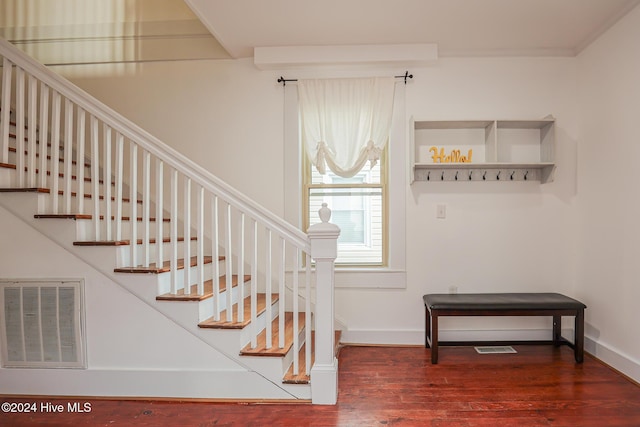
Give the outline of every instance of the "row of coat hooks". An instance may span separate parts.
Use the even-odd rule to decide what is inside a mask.
[[[510,170],[505,169],[473,170],[461,169],[463,170],[446,169],[448,170],[422,170],[416,171],[415,179],[423,181],[507,181],[540,181],[539,170],[518,169]]]
[[[404,83],[406,86],[408,78],[409,79],[413,79],[413,74],[409,74],[407,70],[404,75],[394,76],[394,78],[400,78],[404,79]],[[282,76],[280,76],[277,80],[278,83],[282,83],[285,87],[287,82],[296,82],[299,80],[297,79],[286,79]]]

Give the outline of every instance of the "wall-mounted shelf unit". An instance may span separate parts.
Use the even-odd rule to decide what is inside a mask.
[[[412,119],[410,124],[411,142],[411,156],[410,181],[477,181],[538,181],[544,183],[553,181],[554,170],[555,118],[549,117],[539,120],[476,120],[420,121]],[[471,154],[471,163],[445,163],[435,162],[432,147],[436,147],[438,155],[443,148],[446,154],[456,151],[468,158]]]

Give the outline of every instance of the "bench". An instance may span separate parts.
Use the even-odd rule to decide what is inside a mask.
[[[486,294],[429,294],[423,296],[426,313],[425,347],[431,347],[431,364],[438,364],[438,317],[443,316],[553,316],[552,342],[554,345],[569,344],[561,335],[561,316],[575,316],[574,341],[574,355],[577,363],[583,363],[584,345],[584,310],[587,306],[574,299],[558,293],[488,293]]]

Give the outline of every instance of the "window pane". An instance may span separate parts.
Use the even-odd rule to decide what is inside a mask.
[[[381,264],[383,248],[383,207],[382,188],[377,187],[369,188],[350,187],[330,188],[310,188],[309,199],[309,224],[312,225],[319,222],[318,211],[323,203],[327,203],[332,212],[331,222],[339,226],[342,231],[338,240],[338,254],[337,263],[360,264]]]

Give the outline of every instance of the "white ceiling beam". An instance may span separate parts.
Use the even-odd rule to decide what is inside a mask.
[[[257,68],[262,70],[273,69],[296,69],[308,67],[327,66],[409,66],[424,65],[438,59],[437,44],[395,44],[393,45],[354,45],[332,46],[291,46],[269,47],[255,47],[254,52],[254,63]]]

